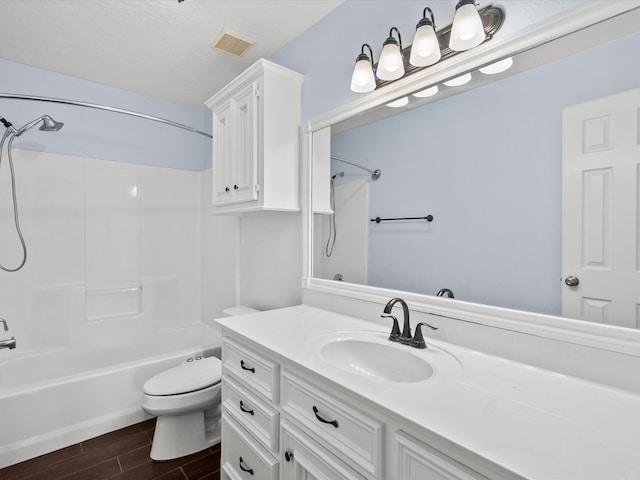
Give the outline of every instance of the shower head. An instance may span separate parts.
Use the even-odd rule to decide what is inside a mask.
[[[48,115],[44,115],[28,123],[22,127],[18,129],[15,135],[16,137],[21,135],[42,121],[42,125],[40,126],[39,130],[44,131],[57,131],[61,129],[64,124],[61,122],[57,122]]]
[[[43,123],[38,130],[45,131],[58,131],[63,127],[64,123],[62,122],[58,122],[53,119],[49,115],[45,115],[42,117]]]

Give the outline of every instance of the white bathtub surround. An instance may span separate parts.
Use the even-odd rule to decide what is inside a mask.
[[[454,458],[480,464],[494,464],[515,474],[532,479],[572,478],[589,479],[637,478],[640,474],[640,462],[635,447],[640,440],[640,397],[636,394],[560,374],[426,337],[427,343],[455,358],[460,364],[459,371],[434,377],[423,382],[407,383],[386,383],[355,376],[318,361],[313,347],[320,337],[336,331],[372,331],[387,336],[391,328],[305,305],[228,320],[217,320],[225,331],[268,351],[271,356],[301,368],[314,378],[320,378],[345,390],[359,403],[381,411],[397,420],[400,426],[416,427],[427,438],[440,438],[450,451],[444,453]],[[424,350],[425,359],[434,353]],[[442,320],[437,323],[441,327],[447,323]]]
[[[140,407],[142,385],[148,378],[182,360],[185,351],[203,350],[205,340],[209,350],[219,346],[218,336],[206,338],[207,333],[191,334],[204,319],[219,315],[225,307],[236,303],[235,255],[223,250],[235,244],[236,235],[225,228],[227,218],[211,218],[203,191],[206,173],[128,164],[17,149],[13,149],[21,223],[29,254],[25,267],[18,272],[0,275],[0,311],[18,342],[18,349],[0,351],[0,408],[12,422],[0,435],[0,467],[139,421],[145,417]],[[0,178],[0,259],[10,267],[20,252],[13,229],[11,203],[6,186],[8,169],[3,166]],[[170,361],[157,368],[155,356],[168,355]],[[206,253],[200,247],[207,244]]]

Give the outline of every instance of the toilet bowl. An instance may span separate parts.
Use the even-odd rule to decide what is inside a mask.
[[[221,360],[214,357],[205,358],[197,357],[187,359],[181,364],[152,377],[143,386],[142,407],[149,415],[158,416],[150,455],[153,460],[168,460],[191,454],[205,449],[220,441]]]

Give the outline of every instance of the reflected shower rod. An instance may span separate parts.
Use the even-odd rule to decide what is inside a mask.
[[[363,166],[358,164],[341,158],[333,155],[329,157],[334,160],[338,161],[354,166],[363,170],[371,174],[371,179],[375,181],[376,180],[380,178],[381,174],[382,173],[380,169],[373,170],[373,171]]]
[[[118,113],[132,116],[165,124],[205,136],[205,137],[212,138],[211,134],[183,124],[166,119],[132,111],[104,105],[57,98],[37,96],[5,93],[0,93],[1,98],[36,101],[63,104],[83,107]]]

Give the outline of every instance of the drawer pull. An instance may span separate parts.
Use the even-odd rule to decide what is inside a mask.
[[[333,425],[336,428],[338,428],[338,422],[339,421],[335,420],[330,421],[323,418],[318,414],[318,410],[316,406],[314,404],[313,409],[313,411],[316,417],[320,422]]]
[[[242,412],[247,413],[253,416],[254,414],[254,410],[252,409],[247,409],[245,408],[242,400],[240,400],[239,405],[240,403],[240,408]]]
[[[243,465],[244,462],[243,461],[242,457],[239,457],[239,466],[241,470],[250,474],[250,475],[254,475],[254,471],[252,468],[248,468]]]
[[[294,455],[294,453],[293,452],[285,451],[285,455],[284,453],[285,459],[288,463],[289,462],[293,459]]]
[[[249,371],[252,373],[255,373],[255,368],[251,367],[247,367],[244,362],[245,361],[241,360],[240,363],[242,369]]]

